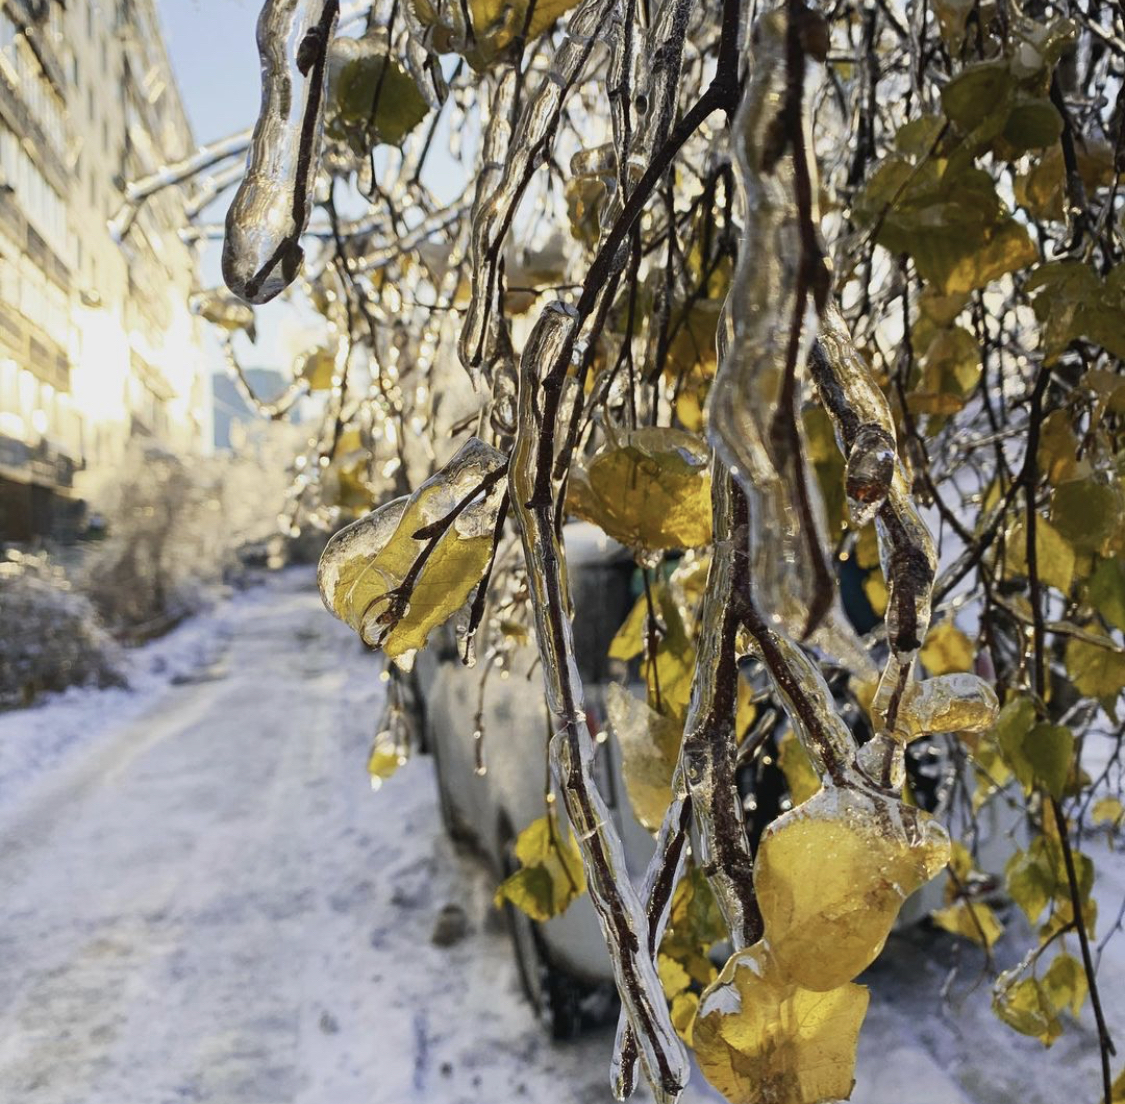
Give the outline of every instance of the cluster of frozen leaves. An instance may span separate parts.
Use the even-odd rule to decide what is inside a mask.
[[[485,679],[534,639],[553,728],[548,753],[568,826],[551,803],[516,844],[522,866],[499,894],[542,920],[587,891],[601,919],[622,1000],[612,1084],[625,1098],[643,1072],[659,1101],[676,1099],[689,1073],[684,1042],[729,1100],[805,1104],[847,1096],[867,993],[854,980],[879,952],[906,896],[944,868],[949,876],[935,924],[984,948],[998,1016],[1049,1045],[1088,1001],[1098,1026],[1106,1104],[1115,1093],[1092,960],[1094,864],[1078,843],[1091,828],[1115,834],[1123,817],[1117,705],[1125,685],[1125,381],[1120,372],[1125,301],[1119,175],[1125,164],[1125,115],[1105,94],[1125,77],[1125,25],[1112,4],[1066,18],[951,0],[925,5],[706,4],[687,0],[402,0],[340,11],[336,0],[267,0],[260,25],[264,107],[254,130],[129,187],[131,204],[249,150],[245,173],[218,167],[193,203],[238,182],[225,227],[224,271],[230,291],[201,294],[195,308],[221,328],[234,372],[257,305],[284,294],[323,315],[323,340],[299,359],[291,390],[261,410],[274,418],[307,391],[323,396],[323,424],[295,465],[288,521],[339,526],[320,564],[325,603],[401,668],[447,622]],[[630,799],[657,845],[642,887],[632,885],[592,770],[596,746],[587,728],[562,533],[575,517],[595,523],[634,555],[642,592],[609,653],[631,677],[608,693]],[[1029,831],[1002,871],[979,869],[977,819],[991,803],[1019,804]],[[997,879],[1032,929],[1032,946],[1004,971],[992,952],[1008,944]],[[385,778],[409,751],[395,714],[372,754],[372,774]],[[755,798],[779,763],[790,793],[779,809]],[[483,707],[465,735],[482,746]]]

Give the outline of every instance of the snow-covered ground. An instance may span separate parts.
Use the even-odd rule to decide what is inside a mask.
[[[376,661],[320,607],[309,571],[290,571],[131,656],[133,692],[73,692],[29,711],[0,715],[0,1101],[4,1104],[459,1104],[463,1102],[586,1104],[608,1101],[609,1028],[565,1047],[551,1044],[528,1015],[484,872],[452,849],[441,833],[429,759],[414,760],[374,795],[365,776],[365,759],[382,693]],[[990,1012],[975,953],[918,931],[895,939],[868,978],[874,996],[862,1041],[855,1099],[860,1104],[1035,1104],[1096,1100],[1096,1049],[1087,1017],[1048,1052],[998,1025]],[[469,934],[451,947],[430,940],[438,913],[451,901],[465,907]],[[1125,971],[1118,956],[1106,962],[1104,983],[1111,1022],[1125,1027]],[[1125,882],[1100,844],[1091,845],[1105,881],[1102,916],[1111,923]],[[714,1100],[697,1075],[686,1101]],[[945,999],[940,991],[960,953],[959,969]]]

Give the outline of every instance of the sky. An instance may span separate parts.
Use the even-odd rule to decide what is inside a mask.
[[[157,6],[168,49],[197,143],[209,142],[250,125],[256,116],[260,96],[258,59],[255,41],[255,26],[262,0],[157,0]]]

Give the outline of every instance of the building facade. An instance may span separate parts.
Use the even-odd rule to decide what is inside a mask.
[[[0,539],[19,541],[73,533],[91,487],[121,463],[131,440],[142,438],[180,452],[203,451],[210,443],[210,363],[201,323],[186,306],[197,281],[197,256],[178,236],[185,221],[182,190],[168,190],[147,200],[120,243],[110,232],[109,223],[121,208],[124,184],[188,154],[195,145],[157,24],[152,0],[0,0]]]

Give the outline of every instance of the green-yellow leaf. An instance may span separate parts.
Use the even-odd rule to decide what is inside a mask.
[[[1035,543],[1037,572],[1041,581],[1058,589],[1065,594],[1069,593],[1075,574],[1076,556],[1072,546],[1051,523],[1040,517],[1036,522]],[[1026,575],[1028,570],[1026,529],[1021,521],[1011,529],[1005,543],[1005,572],[1011,575]]]
[[[1115,699],[1125,686],[1125,653],[1104,647],[1073,637],[1067,644],[1065,656],[1067,673],[1078,691],[1085,696],[1100,699]]]
[[[329,86],[325,128],[329,136],[348,143],[357,156],[366,155],[373,146],[380,143],[399,145],[429,111],[428,105],[413,80],[397,62],[387,57],[385,48],[369,39],[339,37],[333,43],[329,59]]]
[[[1125,807],[1118,798],[1108,796],[1099,799],[1093,806],[1091,812],[1091,821],[1096,825],[1107,824],[1116,829],[1125,817]]]
[[[639,550],[656,550],[700,547],[711,541],[711,518],[709,454],[701,438],[685,431],[658,427],[644,427],[624,434],[618,443],[604,449],[572,473],[567,502],[572,513],[601,527],[605,532],[628,547]]]
[[[543,922],[565,911],[574,900],[585,891],[585,878],[580,853],[569,832],[562,834],[552,809],[547,815],[534,821],[518,834],[515,847],[521,867],[499,885],[494,895],[497,907],[508,901],[536,921]]]
[[[1125,499],[1119,485],[1091,477],[1062,483],[1054,488],[1051,501],[1051,521],[1061,535],[1076,548],[1090,552],[1103,553],[1119,528],[1125,507]]]
[[[1082,964],[1070,954],[1064,952],[1057,955],[1041,979],[1041,987],[1057,1013],[1067,1009],[1075,1016],[1078,1016],[1088,994],[1088,983]]]
[[[1125,558],[1117,556],[1099,562],[1090,577],[1087,589],[1087,600],[1092,607],[1114,627],[1125,630]]]
[[[577,4],[578,0],[536,0],[528,25],[529,0],[469,0],[465,3],[440,4],[435,0],[410,0],[421,23],[432,28],[434,47],[439,53],[460,52],[478,73],[486,70],[527,27],[528,39],[536,37],[550,27],[553,22]],[[465,24],[465,13],[469,18],[469,25]]]
[[[1073,762],[1074,736],[1068,728],[1047,723],[1034,724],[1034,708],[1029,698],[1019,698],[1004,707],[993,733],[1006,760],[1028,793],[1038,785],[1056,798],[1062,798]]]

